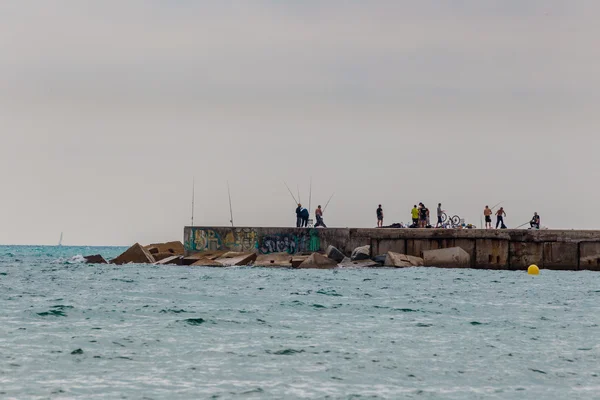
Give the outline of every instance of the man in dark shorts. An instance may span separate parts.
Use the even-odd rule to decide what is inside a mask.
[[[484,210],[485,222],[485,228],[487,229],[491,229],[492,227],[492,220],[491,218],[492,214],[492,210],[490,209],[488,205],[486,205]]]
[[[411,213],[412,223],[413,223],[411,227],[416,228],[418,227],[419,219],[419,209],[416,204],[411,211]]]
[[[420,228],[426,228],[427,226],[427,220],[429,212],[429,211],[423,203],[420,203],[421,208],[420,209],[419,220],[419,224]]]
[[[377,227],[383,227],[383,219],[384,215],[383,214],[382,206],[380,203],[376,211],[377,217]]]
[[[444,211],[442,209],[442,204],[440,203],[438,203],[437,212],[437,219],[436,228],[437,228],[443,225],[442,216]]]

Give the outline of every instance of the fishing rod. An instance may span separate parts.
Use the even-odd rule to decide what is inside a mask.
[[[502,201],[498,203],[491,208],[492,210],[504,202],[505,201]]]
[[[326,210],[328,205],[333,197],[335,193],[333,193],[326,204],[323,210],[323,214]]]
[[[309,206],[308,210],[310,211],[311,209],[312,193],[312,177],[310,178],[309,195]]]
[[[297,185],[298,201],[298,203],[301,203],[300,191],[299,190],[299,185]]]
[[[519,228],[524,226],[529,223],[531,222],[529,221],[525,223],[521,225],[520,225],[513,229],[519,229]]]
[[[191,208],[192,206],[191,213],[191,225],[193,228],[194,224],[194,211],[195,193],[195,177],[193,177],[192,197]]]
[[[230,222],[232,226],[233,228],[234,226],[233,220],[232,205],[230,192],[230,188],[228,180],[227,182],[228,194],[229,198],[230,216]]]
[[[297,206],[299,203],[298,199],[297,201],[296,199],[291,191],[291,190],[285,181],[284,184],[288,190],[294,201]]]

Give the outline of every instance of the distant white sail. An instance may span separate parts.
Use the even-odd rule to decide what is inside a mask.
[[[58,246],[62,246],[63,236],[63,232],[61,232],[60,237],[58,244]]]

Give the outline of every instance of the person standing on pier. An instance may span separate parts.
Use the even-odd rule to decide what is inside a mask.
[[[437,212],[437,219],[436,228],[443,226],[442,217],[444,210],[442,210],[442,204],[440,203],[438,203]]]
[[[413,209],[411,211],[411,216],[413,224],[412,226],[413,228],[417,228],[418,227],[419,219],[419,208],[417,208],[417,205],[414,205]]]
[[[317,221],[314,227],[318,227],[321,226],[325,228],[327,228],[323,220],[323,210],[321,209],[321,205],[319,205],[315,212],[316,221]]]
[[[300,203],[298,203],[298,207],[296,209],[297,222],[296,227],[301,227],[302,223],[301,213],[302,207]]]
[[[492,210],[490,209],[488,205],[486,205],[484,210],[485,222],[485,228],[487,229],[491,229],[492,227],[492,220],[491,218],[492,214]]]
[[[503,208],[504,207],[500,207],[498,211],[496,213],[497,220],[496,225],[496,229],[498,229],[499,225],[502,229],[506,229],[506,227],[503,221],[503,218],[506,217],[506,214]]]
[[[377,217],[377,227],[383,227],[383,220],[384,216],[382,206],[380,203],[376,211]]]
[[[425,228],[427,227],[427,223],[429,212],[429,211],[423,203],[420,203],[420,214],[419,227],[421,228]]]

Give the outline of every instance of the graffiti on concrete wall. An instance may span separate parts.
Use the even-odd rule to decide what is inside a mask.
[[[317,229],[306,230],[301,233],[287,233],[267,235],[259,235],[255,229],[251,228],[238,228],[228,229],[226,232],[222,229],[216,230],[208,228],[191,228],[190,235],[186,243],[186,249],[193,252],[226,250],[239,252],[246,251],[255,251],[262,254],[281,253],[295,254],[305,252],[316,252],[321,250],[321,244],[318,231]]]
[[[304,252],[315,252],[320,250],[320,239],[317,230],[311,229],[309,232],[301,234],[286,234],[266,235],[260,238],[258,249],[259,253],[263,254],[278,253],[284,252],[290,254],[294,254]]]
[[[190,236],[189,241],[190,242],[186,243],[189,250],[194,251],[214,251],[222,249],[223,243],[219,234],[215,231],[211,229],[198,229],[192,228]]]
[[[236,228],[226,234],[224,240],[224,246],[231,251],[235,251],[239,252],[244,251],[255,251],[258,245],[258,236],[255,230],[251,228]]]

